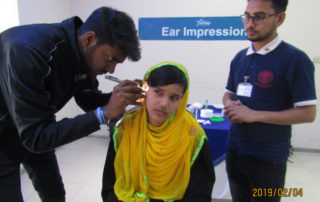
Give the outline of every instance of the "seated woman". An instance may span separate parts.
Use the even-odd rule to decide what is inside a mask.
[[[214,169],[207,139],[204,131],[190,112],[186,110],[189,91],[189,81],[187,70],[180,64],[169,62],[164,62],[150,68],[146,73],[143,80],[148,86],[148,90],[143,105],[132,109],[128,111],[117,125],[111,139],[109,147],[103,175],[103,180],[102,197],[104,202],[122,201],[126,202],[155,201],[175,201],[210,202],[213,186],[215,179]]]

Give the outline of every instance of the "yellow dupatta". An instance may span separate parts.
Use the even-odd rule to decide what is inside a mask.
[[[114,164],[116,179],[114,187],[115,193],[119,200],[127,202],[131,202],[149,201],[150,198],[168,201],[178,200],[182,199],[189,183],[191,167],[199,152],[206,137],[204,131],[192,115],[186,109],[189,93],[189,80],[187,71],[181,64],[170,62],[164,62],[150,68],[144,76],[144,80],[146,81],[151,71],[165,65],[172,65],[183,71],[187,79],[188,86],[184,94],[180,105],[173,116],[165,122],[162,126],[158,127],[151,126],[148,122],[147,112],[145,104],[126,113],[121,121],[115,129],[113,137],[116,154]]]

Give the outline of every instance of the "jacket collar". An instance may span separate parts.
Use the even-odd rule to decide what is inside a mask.
[[[78,64],[79,70],[80,72],[88,74],[91,71],[87,68],[89,67],[86,67],[85,62],[80,52],[80,50],[78,46],[77,37],[78,39],[77,31],[83,23],[83,21],[77,16],[70,18],[65,20],[61,22],[61,24],[67,36],[70,41],[70,46],[74,54],[74,56],[73,60]]]

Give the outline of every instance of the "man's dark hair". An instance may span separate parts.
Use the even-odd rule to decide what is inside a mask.
[[[172,84],[177,84],[183,87],[183,93],[184,93],[186,89],[188,84],[187,81],[185,74],[177,67],[173,65],[164,65],[164,66],[157,68],[150,72],[150,74],[147,80],[148,85],[151,87],[155,87],[167,85]]]
[[[288,4],[288,0],[272,0],[273,4],[273,8],[275,9],[276,13],[278,13],[285,12]]]
[[[280,13],[286,11],[286,9],[288,4],[288,0],[269,0],[272,1],[272,7],[275,9],[276,13]],[[247,0],[249,1],[251,0]]]
[[[79,35],[83,34],[88,31],[94,31],[98,39],[97,45],[106,44],[113,46],[117,44],[122,52],[127,55],[129,59],[133,61],[137,61],[141,58],[140,45],[138,37],[136,28],[134,22],[130,16],[125,13],[112,8],[106,7],[100,7],[93,12],[81,26],[79,30]]]

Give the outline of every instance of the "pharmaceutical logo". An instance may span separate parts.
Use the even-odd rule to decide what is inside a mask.
[[[206,20],[201,19],[196,21],[197,22],[196,26],[210,26],[211,24],[211,22]]]
[[[261,71],[258,76],[258,82],[256,82],[256,85],[262,88],[268,88],[272,87],[272,84],[270,84],[273,80],[274,76],[272,72],[268,70],[263,70],[265,71]]]

